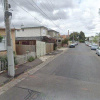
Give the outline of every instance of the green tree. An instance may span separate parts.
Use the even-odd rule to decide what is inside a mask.
[[[73,37],[75,41],[78,41],[79,33],[78,32],[74,32],[70,34],[70,40],[73,41]]]
[[[98,36],[95,36],[93,40],[94,43],[98,43]]]
[[[68,44],[68,39],[64,39],[62,42],[62,44]]]
[[[79,41],[81,42],[85,42],[85,33],[81,31],[79,35]]]

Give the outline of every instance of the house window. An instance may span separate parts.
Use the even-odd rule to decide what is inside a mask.
[[[61,42],[61,40],[58,40],[58,42]]]
[[[4,51],[7,50],[6,47],[6,36],[3,36],[3,39],[1,43],[0,41],[0,51]]]

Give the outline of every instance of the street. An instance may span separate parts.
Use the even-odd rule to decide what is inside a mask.
[[[80,44],[74,48],[69,48],[66,52],[59,56],[55,59],[32,75],[30,75],[25,79],[15,86],[0,96],[0,100],[100,100],[100,57],[95,54],[95,51],[91,51],[89,47],[88,47],[84,44],[80,43],[82,44]]]

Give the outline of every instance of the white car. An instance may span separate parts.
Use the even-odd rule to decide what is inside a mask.
[[[96,44],[95,44],[91,46],[91,50],[96,50],[99,46]]]
[[[99,57],[100,55],[100,48],[99,46],[96,50],[96,53]]]
[[[90,42],[88,46],[91,47],[92,45]]]

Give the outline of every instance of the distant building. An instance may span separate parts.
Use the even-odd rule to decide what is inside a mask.
[[[93,43],[94,36],[92,36],[88,38],[90,43]]]
[[[67,39],[69,38],[69,35],[61,35],[61,37],[64,39],[62,40]]]

